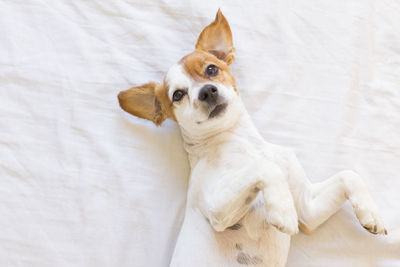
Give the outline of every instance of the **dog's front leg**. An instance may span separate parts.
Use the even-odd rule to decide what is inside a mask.
[[[287,183],[279,167],[275,163],[267,162],[261,165],[263,166],[230,173],[230,176],[223,175],[224,172],[216,172],[221,174],[220,176],[216,175],[211,179],[208,180],[200,195],[199,207],[203,214],[209,219],[210,223],[216,231],[222,231],[233,225],[245,215],[259,192],[263,193],[265,207],[267,210],[267,215],[266,222],[274,226],[281,231],[290,234],[294,234],[298,232],[298,223],[297,216],[292,197]]]
[[[289,186],[280,168],[274,164],[269,164],[264,186],[263,193],[264,201],[267,211],[267,215],[266,222],[274,226],[282,232],[292,235],[298,233],[298,218],[292,195],[290,191]]]

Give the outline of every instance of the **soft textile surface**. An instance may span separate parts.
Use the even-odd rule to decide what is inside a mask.
[[[309,1],[181,1],[88,1],[16,0],[0,1],[0,266],[47,267],[80,266],[168,266],[184,214],[185,196],[189,169],[178,127],[170,120],[158,128],[143,120],[131,117],[119,109],[116,96],[119,91],[151,80],[160,81],[168,67],[194,48],[195,41],[202,28],[212,21],[219,6],[230,22],[238,57],[232,67],[242,97],[262,135],[268,140],[294,149],[312,181],[320,181],[343,169],[354,169],[364,176],[370,190],[377,202],[389,233],[387,237],[370,235],[360,226],[348,204],[312,235],[301,234],[294,236],[288,266],[400,266],[400,1]]]

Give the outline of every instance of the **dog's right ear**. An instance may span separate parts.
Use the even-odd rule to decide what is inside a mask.
[[[118,97],[120,106],[123,110],[135,116],[152,121],[152,122],[158,126],[162,124],[165,119],[170,117],[173,118],[168,110],[168,105],[164,102],[167,100],[165,96],[162,95],[162,85],[152,82],[146,84],[128,89],[119,93]]]

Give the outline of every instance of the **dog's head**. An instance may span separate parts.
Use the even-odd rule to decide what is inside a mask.
[[[240,108],[240,102],[234,79],[230,71],[229,65],[234,61],[234,49],[232,41],[232,34],[228,22],[219,9],[215,20],[202,31],[197,41],[194,52],[187,55],[169,69],[162,83],[156,83],[152,82],[120,92],[118,96],[120,105],[123,110],[138,117],[150,120],[159,125],[167,118],[173,119],[188,132],[196,135],[231,124],[237,119]]]

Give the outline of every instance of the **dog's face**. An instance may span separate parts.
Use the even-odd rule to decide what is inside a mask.
[[[234,51],[231,31],[228,23],[219,9],[215,20],[202,31],[197,41],[195,51],[187,55],[169,69],[162,83],[150,83],[124,91],[119,94],[119,101],[122,109],[136,116],[151,120],[158,126],[167,118],[173,119],[184,129],[189,133],[197,135],[231,124],[235,121],[240,110],[240,101],[233,77],[228,66],[234,61]]]

